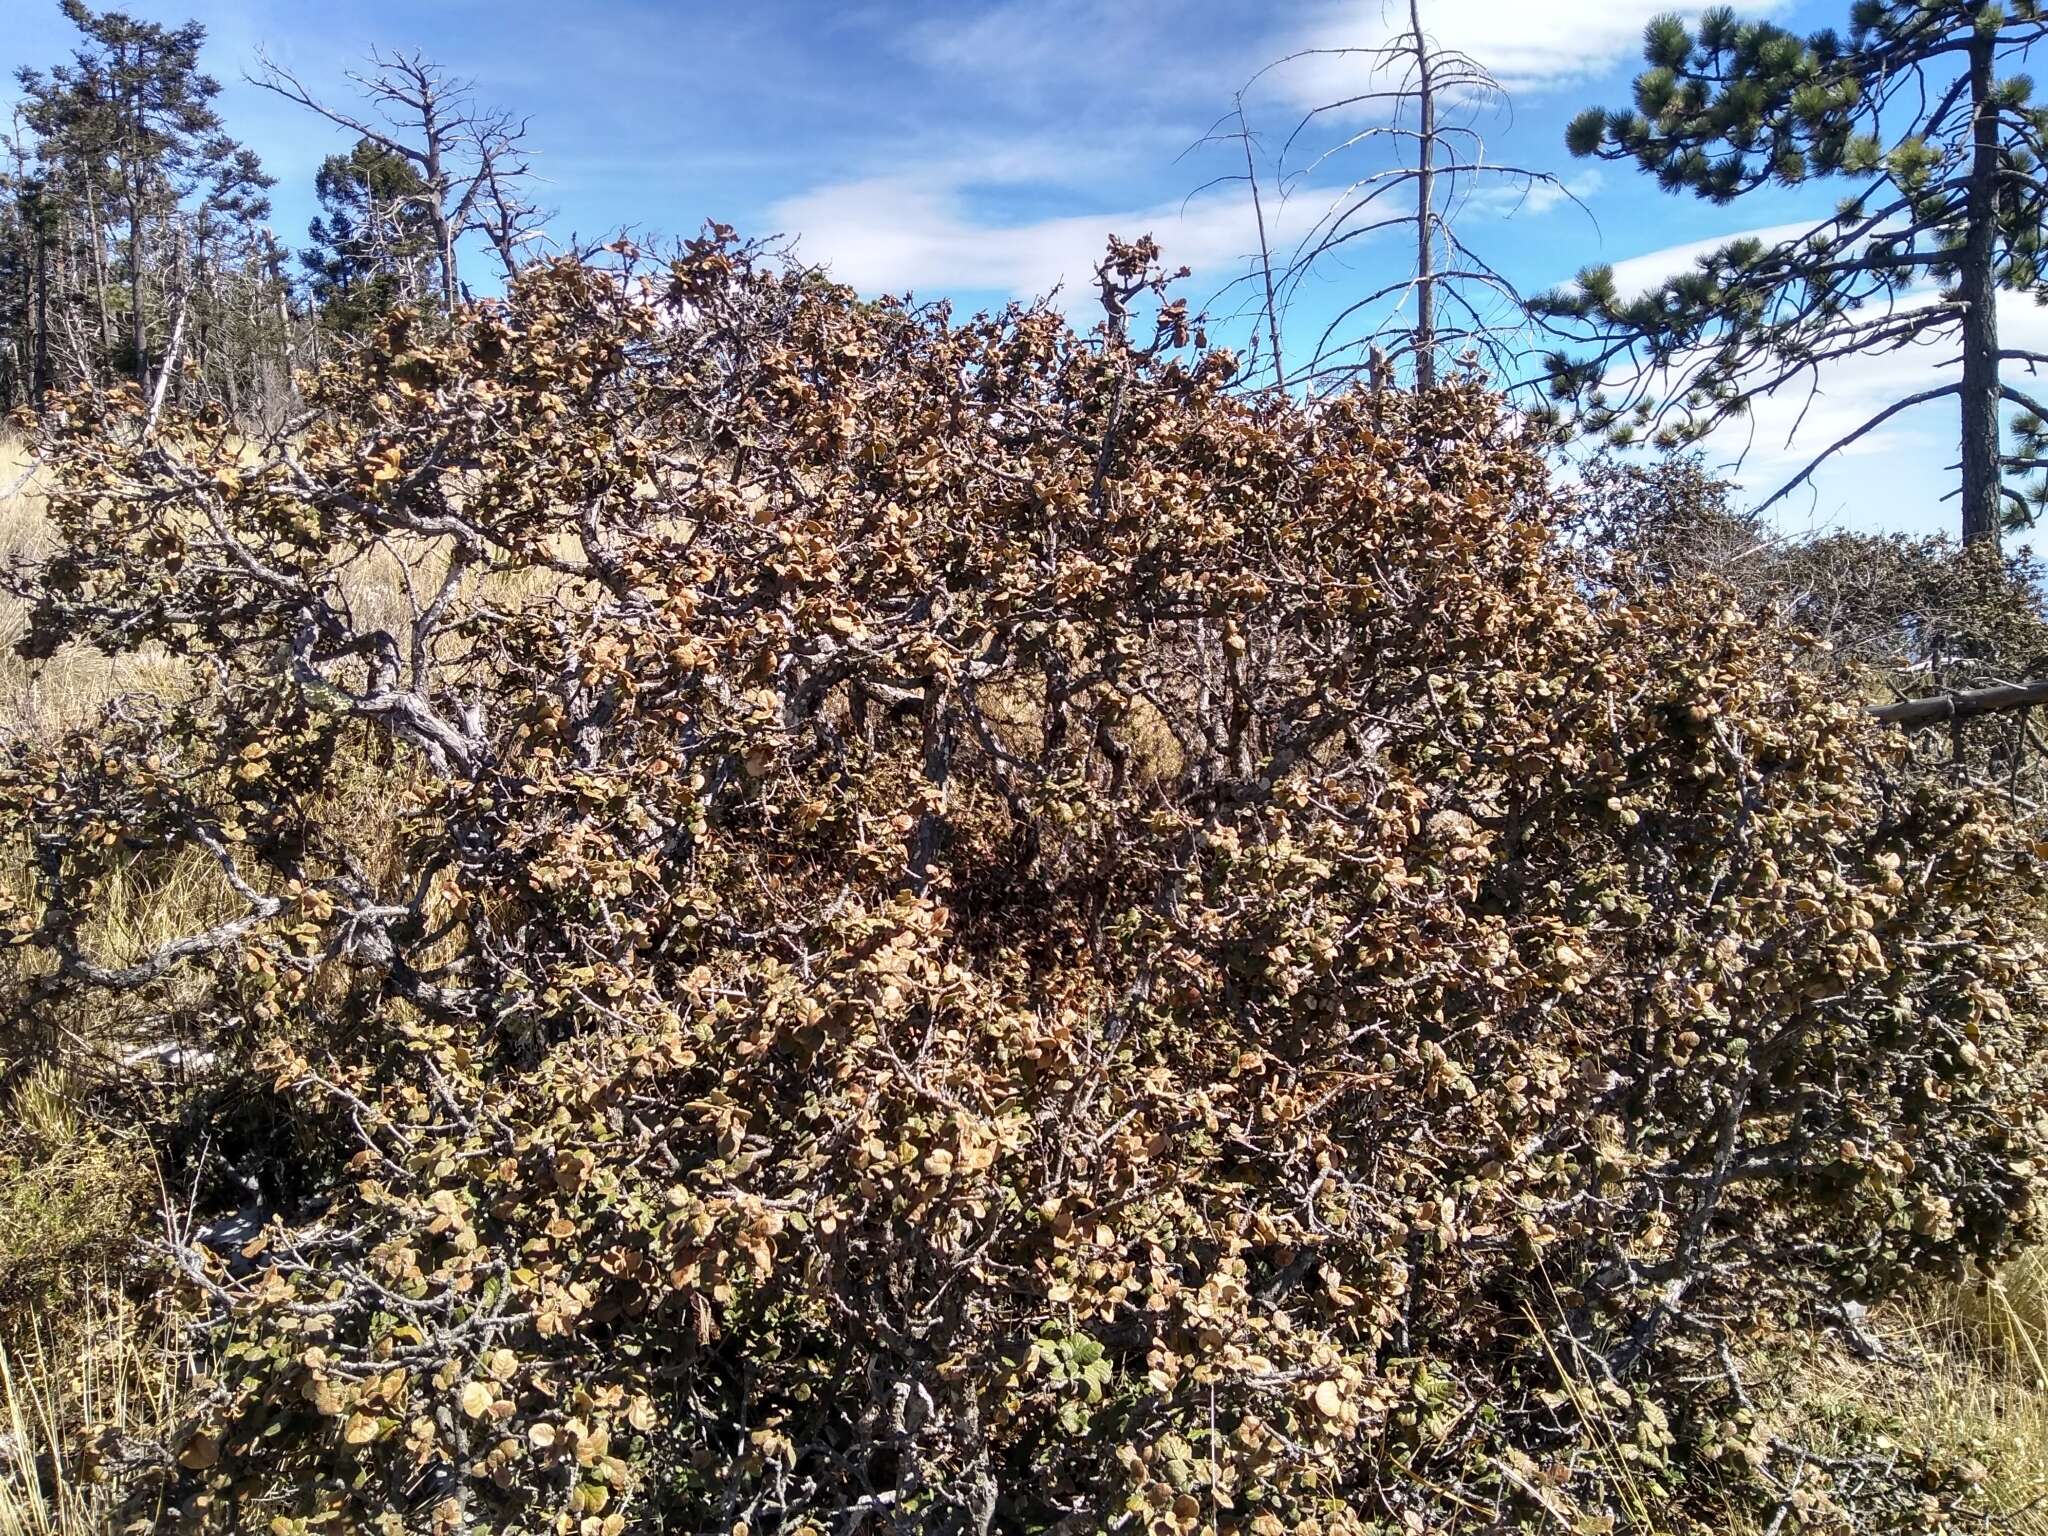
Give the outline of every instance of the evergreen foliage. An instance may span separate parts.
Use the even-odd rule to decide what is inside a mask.
[[[1549,388],[1579,425],[1624,440],[1648,432],[1667,445],[1690,442],[1772,391],[1814,384],[1825,364],[1913,347],[1934,349],[1937,384],[1901,397],[1817,456],[1823,460],[1906,409],[1952,400],[1960,413],[1963,538],[1996,542],[2001,527],[2031,522],[2048,499],[2035,426],[2044,413],[2010,377],[2031,355],[1999,345],[1995,315],[2000,292],[2048,298],[2041,272],[2047,116],[2011,63],[2048,32],[2035,0],[1982,5],[1941,0],[1856,0],[1847,36],[1826,29],[1806,36],[1713,7],[1695,25],[1667,14],[1645,28],[1643,69],[1629,107],[1582,112],[1566,132],[1572,153],[1634,164],[1668,190],[1726,204],[1766,188],[1841,181],[1846,187],[1832,214],[1787,239],[1734,239],[1643,294],[1620,291],[1610,267],[1592,268],[1538,307],[1576,343],[1547,360]],[[2009,408],[2026,414],[2007,441],[2001,423]],[[1778,494],[1805,481],[1813,463]]]
[[[269,211],[263,192],[271,184],[252,152],[230,139],[212,105],[219,83],[199,69],[198,55],[205,31],[195,22],[171,29],[117,12],[94,13],[79,0],[63,0],[62,9],[83,37],[71,63],[42,73],[20,71],[27,125],[37,136],[42,157],[72,160],[70,176],[99,188],[106,211],[123,225],[128,307],[124,364],[147,390],[161,357],[151,353],[145,301],[152,235],[186,237],[179,215],[189,211],[194,221],[190,237],[203,246],[221,224],[251,226]]]
[[[432,292],[433,234],[421,202],[430,192],[412,162],[372,141],[360,140],[348,155],[329,156],[316,176],[316,193],[323,210],[308,227],[312,245],[300,254],[311,297],[329,328],[358,335],[397,305],[422,303]]]

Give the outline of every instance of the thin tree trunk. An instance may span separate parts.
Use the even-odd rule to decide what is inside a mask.
[[[186,279],[188,290],[198,293],[199,305],[190,346],[198,371],[200,400],[211,399],[219,386],[214,332],[220,317],[217,274],[209,252],[209,230],[207,216],[202,213],[196,234],[193,267]],[[229,366],[229,394],[232,395],[232,361]]]
[[[298,362],[288,290],[280,275],[274,281],[274,286],[282,350],[284,406],[288,411],[296,402],[296,377]]]
[[[150,392],[151,375],[147,345],[147,330],[144,309],[145,272],[144,253],[146,179],[142,161],[147,134],[139,88],[130,110],[128,158],[125,183],[129,201],[129,244],[131,313],[129,318],[130,338],[136,381],[145,395]]]
[[[97,327],[102,358],[111,360],[113,349],[113,335],[109,303],[104,238],[98,213],[96,195],[89,175],[85,180],[88,235],[91,245],[93,275],[97,310]]]
[[[129,336],[136,379],[140,388],[147,394],[151,382],[144,304],[145,274],[143,255],[143,218],[140,189],[132,190],[129,239],[129,256],[131,267],[129,277],[131,312],[129,319]]]
[[[38,412],[42,409],[50,385],[48,336],[49,318],[49,253],[50,241],[47,220],[47,205],[39,194],[35,207],[36,269],[36,301],[34,325],[35,330],[30,379],[30,398]]]
[[[443,303],[446,311],[451,315],[456,307],[459,287],[456,263],[457,259],[452,227],[445,218],[437,219],[441,251],[441,263],[443,275]]]
[[[64,353],[68,354],[68,378],[74,384],[97,382],[105,355],[95,350],[94,339],[86,334],[84,318],[75,308],[60,305],[56,313],[55,330],[57,338],[65,343]]]
[[[158,372],[144,430],[145,437],[152,433],[166,399],[169,386],[177,370],[177,362],[185,331],[190,289],[190,283],[184,283],[179,287],[173,319],[162,367]]]
[[[1264,288],[1264,308],[1276,387],[1284,388],[1286,383],[1282,358],[1280,328],[1271,249],[1263,213],[1262,200],[1251,137],[1245,118],[1241,94],[1238,100],[1238,119],[1257,230],[1260,267]]]
[[[434,97],[422,90],[421,124],[424,143],[424,177],[428,199],[427,210],[435,237],[441,273],[443,311],[451,315],[456,307],[458,288],[456,234],[448,215],[449,179],[444,167],[442,133]]]
[[[1969,78],[1974,117],[1972,162],[1967,186],[1966,237],[1959,274],[1960,296],[1964,302],[1961,407],[1962,530],[1964,543],[1998,545],[2002,520],[2000,462],[2001,434],[1996,303],[1995,248],[1999,167],[1998,115],[1993,96],[1993,37],[1980,34],[1969,43]]]
[[[1419,117],[1417,196],[1417,314],[1414,336],[1416,385],[1420,390],[1432,387],[1435,381],[1434,200],[1435,107],[1430,50],[1420,20],[1419,0],[1408,0],[1417,71],[1417,93]]]

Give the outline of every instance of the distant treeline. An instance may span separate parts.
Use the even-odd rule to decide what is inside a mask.
[[[290,403],[294,370],[316,360],[329,337],[356,332],[398,303],[450,306],[463,295],[458,244],[480,233],[509,268],[538,228],[539,212],[520,195],[527,176],[522,121],[473,107],[467,87],[418,54],[379,55],[351,81],[371,110],[357,117],[319,101],[292,75],[265,60],[255,80],[356,134],[355,147],[322,163],[315,182],[321,210],[296,254],[269,227],[271,177],[252,150],[230,135],[216,108],[220,84],[200,66],[205,30],[195,22],[172,28],[62,0],[79,37],[68,61],[17,71],[18,99],[0,145],[0,407],[33,407],[51,392],[130,379],[154,405],[215,403],[233,415],[272,419]]]

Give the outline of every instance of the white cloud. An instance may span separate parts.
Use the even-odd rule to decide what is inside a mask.
[[[798,239],[801,256],[829,268],[837,278],[864,292],[994,292],[1024,298],[1040,297],[1065,284],[1062,305],[1093,303],[1092,274],[1110,233],[1127,239],[1150,233],[1159,241],[1168,266],[1190,266],[1195,290],[1206,293],[1244,273],[1258,248],[1258,219],[1242,181],[1223,181],[1184,199],[1085,214],[1009,219],[982,214],[969,190],[1014,187],[1034,179],[1014,169],[1049,164],[1047,155],[1021,142],[1002,155],[980,163],[954,154],[885,174],[825,184],[776,201],[768,211],[769,227]],[[1300,242],[1359,193],[1357,188],[1301,181],[1282,194],[1267,186],[1263,209],[1266,239],[1277,264],[1286,265]],[[1601,173],[1595,168],[1558,184],[1529,184],[1488,177],[1474,184],[1462,211],[1499,219],[1542,216],[1598,188]],[[1386,217],[1399,217],[1402,198],[1392,193],[1381,206]],[[1348,245],[1347,256],[1387,237],[1377,234]]]
[[[1739,239],[1753,238],[1769,246],[1804,235],[1815,228],[1815,220],[1797,222],[1742,230],[1660,249],[1614,263],[1612,269],[1617,291],[1624,297],[1635,297],[1696,266],[1700,259]]]
[[[1102,213],[1005,221],[978,219],[958,188],[940,181],[902,176],[827,185],[781,201],[770,210],[775,226],[797,237],[801,255],[828,267],[836,278],[866,292],[986,291],[1021,297],[1039,297],[1064,284],[1063,302],[1081,307],[1093,300],[1092,273],[1110,233],[1130,239],[1149,232],[1159,240],[1169,266],[1189,265],[1199,278],[1213,282],[1231,277],[1258,244],[1250,200],[1232,188],[1218,189],[1177,203]],[[1285,208],[1267,207],[1268,235],[1277,244],[1297,238],[1312,213],[1312,198],[1298,198]]]
[[[1440,48],[1465,54],[1480,63],[1510,92],[1532,92],[1594,78],[1639,53],[1645,23],[1673,8],[1669,0],[1424,0],[1420,11],[1424,30]],[[1298,32],[1282,53],[1316,50],[1368,49],[1381,46],[1408,27],[1407,6],[1399,0],[1334,0],[1312,24]],[[1287,99],[1306,109],[1359,91],[1368,67],[1362,58],[1328,51],[1292,62],[1278,77]],[[1750,13],[1777,9],[1778,0],[1740,6]]]

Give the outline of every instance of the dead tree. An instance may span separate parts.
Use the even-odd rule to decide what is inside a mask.
[[[549,211],[526,195],[525,186],[534,178],[522,156],[516,165],[507,164],[502,157],[488,160],[484,167],[483,190],[477,206],[475,225],[496,253],[508,278],[522,262],[526,245],[543,238]]]
[[[475,102],[473,82],[454,78],[419,51],[373,51],[369,70],[347,74],[371,110],[365,113],[343,111],[318,99],[294,74],[265,55],[251,80],[414,165],[423,185],[418,204],[433,237],[442,306],[451,310],[462,296],[459,247],[466,234],[483,233],[510,274],[518,266],[521,246],[536,237],[546,216],[525,190],[535,181],[527,146],[528,120],[502,109],[481,107]]]
[[[1447,349],[1500,365],[1524,327],[1524,303],[1512,284],[1458,233],[1457,220],[1478,198],[1511,213],[1533,196],[1572,199],[1569,190],[1547,172],[1489,160],[1479,122],[1506,105],[1506,92],[1480,63],[1437,42],[1425,26],[1419,0],[1408,0],[1405,25],[1383,42],[1367,46],[1304,50],[1280,59],[1255,75],[1207,141],[1239,146],[1246,167],[1216,182],[1247,182],[1254,200],[1259,248],[1248,278],[1258,281],[1256,324],[1274,355],[1273,377],[1282,384],[1327,388],[1367,377],[1383,382],[1405,369],[1418,388],[1434,385]],[[1311,59],[1340,60],[1357,68],[1358,89],[1310,109],[1287,137],[1273,167],[1282,206],[1310,196],[1325,198],[1286,254],[1275,253],[1244,97],[1261,78]],[[1372,236],[1406,230],[1414,253],[1406,271],[1345,301],[1292,368],[1279,359],[1282,315],[1307,283]],[[1323,129],[1362,114],[1366,121],[1320,140]],[[1342,176],[1333,192],[1326,189],[1332,172]]]

